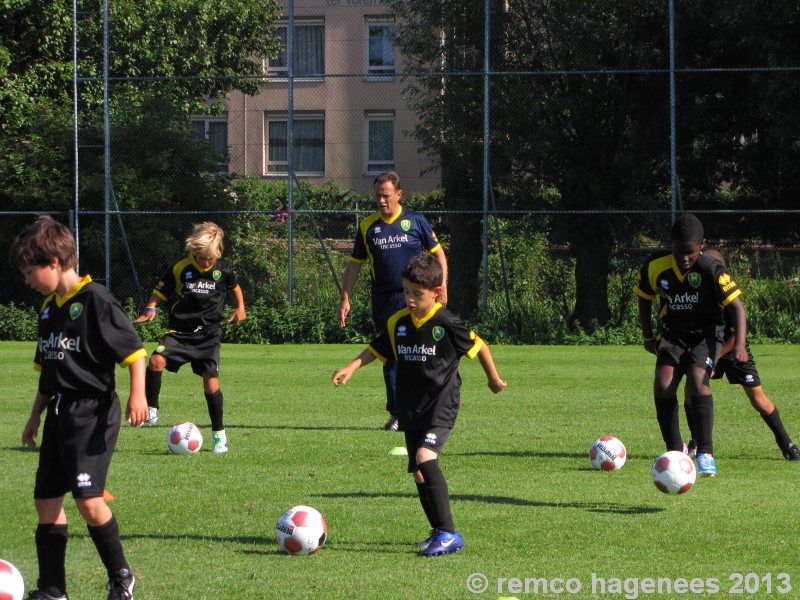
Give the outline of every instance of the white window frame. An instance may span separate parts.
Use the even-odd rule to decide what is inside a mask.
[[[311,81],[321,81],[325,72],[325,63],[326,56],[325,39],[326,35],[324,18],[303,18],[294,20],[295,37],[299,29],[310,27],[322,27],[322,50],[320,58],[322,68],[319,74],[311,75],[297,74],[297,56],[295,56],[295,67],[294,80]],[[270,75],[272,81],[286,81],[288,78],[288,64],[285,66],[275,66],[270,64],[272,59],[266,59],[264,62],[265,71]],[[288,21],[280,21],[276,23],[276,29],[282,29],[286,30],[288,40]]]
[[[230,156],[228,136],[228,120],[227,116],[192,115],[189,119],[192,126],[196,123],[203,123],[204,131],[203,140],[212,143],[209,136],[209,125],[212,123],[224,123],[226,126],[226,146],[224,150],[226,158]],[[229,173],[229,165],[227,159],[226,161],[217,163],[217,173]]]
[[[395,115],[394,111],[365,111],[364,130],[364,169],[366,175],[376,175],[389,170],[395,170],[396,158],[395,125]],[[392,125],[392,160],[388,161],[370,160],[370,123],[379,121],[382,122],[390,122]]]
[[[371,29],[380,27],[381,28],[390,27],[394,33],[395,27],[395,21],[391,17],[385,16],[365,16],[365,66],[367,78],[371,80],[382,80],[395,78],[396,68],[397,52],[394,42],[392,43],[393,57],[393,61],[392,65],[370,65],[370,35]]]
[[[266,111],[264,121],[264,162],[262,172],[265,177],[286,177],[288,173],[288,154],[289,150],[287,147],[287,160],[279,161],[270,159],[269,152],[270,137],[269,136],[269,129],[270,123],[277,122],[282,122],[288,125],[288,113],[284,112],[272,112]],[[322,146],[323,150],[322,161],[322,170],[314,171],[303,171],[297,170],[298,166],[295,164],[295,175],[302,177],[323,177],[325,174],[325,148],[326,128],[325,115],[324,111],[314,111],[312,112],[294,112],[294,118],[295,124],[299,121],[321,121],[323,126],[323,131]],[[281,166],[285,167],[280,170],[270,170],[270,167],[279,167]]]

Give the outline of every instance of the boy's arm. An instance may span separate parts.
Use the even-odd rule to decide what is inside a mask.
[[[129,398],[126,410],[126,416],[129,422],[132,427],[137,427],[144,423],[148,415],[148,407],[145,395],[145,373],[146,369],[144,356],[136,360],[129,365],[130,385],[130,391]]]
[[[232,290],[238,306],[228,319],[228,321],[238,325],[246,319],[246,314],[243,293],[240,286],[238,284]]]
[[[161,300],[158,296],[154,294],[150,298],[142,314],[137,317],[133,322],[137,323],[153,320],[156,316],[157,312],[157,307]]]
[[[440,247],[433,255],[441,265],[443,275],[442,282],[442,292],[437,296],[437,300],[444,306],[447,306],[448,295],[447,291],[448,273],[448,265],[446,256],[444,250]]]
[[[735,360],[745,363],[748,359],[748,354],[746,348],[747,331],[746,316],[744,305],[740,298],[737,297],[727,305],[726,310],[732,311],[733,317],[733,321],[735,328],[735,338],[733,351]]]
[[[656,354],[655,336],[653,332],[652,321],[652,301],[639,296],[638,301],[639,322],[642,332],[644,340],[644,348],[652,354]]]
[[[333,373],[332,382],[335,386],[346,383],[357,369],[374,361],[376,357],[369,349],[365,349],[359,356],[344,367],[338,369]]]
[[[50,397],[37,390],[37,392],[30,416],[24,428],[22,435],[22,444],[32,449],[36,448],[36,441],[42,413],[48,404]]]
[[[338,322],[341,329],[345,326],[347,316],[350,311],[350,305],[349,298],[361,268],[362,263],[353,261],[349,261],[345,268],[342,279],[342,287],[340,304],[338,314]]]
[[[478,358],[486,374],[488,381],[488,386],[493,393],[498,393],[507,387],[507,383],[501,379],[497,371],[490,351],[488,345],[484,342],[481,346],[478,352]]]

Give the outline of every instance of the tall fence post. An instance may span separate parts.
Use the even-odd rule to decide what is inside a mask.
[[[490,60],[490,0],[484,0],[484,45],[483,68],[483,158],[482,189],[483,208],[482,269],[482,309],[485,314],[488,310],[488,291],[489,279],[488,274],[489,216],[489,188],[490,184],[489,173],[489,164],[490,152],[489,148],[490,138],[490,82],[489,78]]]
[[[293,197],[294,171],[294,146],[293,142],[294,134],[294,108],[293,104],[294,100],[293,94],[294,60],[293,42],[294,36],[294,0],[288,0],[287,48],[287,151],[287,221],[288,225],[287,232],[287,299],[290,306],[294,304],[293,281],[294,270],[293,249],[294,206]]]
[[[669,93],[670,129],[670,161],[671,183],[671,222],[675,222],[677,210],[677,194],[679,188],[677,170],[676,145],[676,105],[675,82],[675,43],[674,20],[674,0],[669,0]]]

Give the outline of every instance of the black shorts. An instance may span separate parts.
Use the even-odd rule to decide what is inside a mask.
[[[58,395],[49,403],[44,423],[34,490],[34,499],[58,498],[71,491],[74,498],[89,498],[102,496],[106,485],[107,474],[119,433],[121,409],[117,393],[112,393],[101,398],[66,398]]]
[[[443,427],[431,427],[426,429],[404,431],[406,446],[408,453],[408,472],[412,473],[418,470],[416,459],[416,453],[418,449],[424,446],[434,452],[438,455],[444,447],[449,437],[451,429]]]
[[[166,370],[173,372],[177,372],[181,366],[187,363],[191,363],[192,370],[196,375],[201,376],[208,374],[215,377],[219,375],[221,335],[221,330],[217,329],[211,333],[203,331],[193,333],[171,332],[160,339],[159,344],[153,353],[161,355],[166,361]]]
[[[710,374],[722,347],[722,337],[711,334],[690,341],[676,340],[663,337],[658,341],[656,367],[666,364],[670,364],[685,370],[691,367],[699,367],[704,369]]]
[[[745,362],[736,361],[731,353],[725,355],[719,359],[714,367],[714,371],[712,379],[720,379],[725,375],[730,384],[737,384],[746,387],[757,387],[761,385],[759,375],[755,365],[754,357],[750,351],[748,344],[747,350],[749,359]]]

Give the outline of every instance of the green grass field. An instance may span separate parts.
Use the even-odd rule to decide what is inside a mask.
[[[783,461],[770,432],[738,387],[715,382],[717,479],[700,480],[685,496],[664,496],[650,483],[650,463],[663,449],[651,399],[653,358],[638,347],[493,347],[494,360],[510,387],[498,396],[489,393],[478,361],[462,360],[462,410],[441,462],[449,482],[455,523],[466,542],[460,554],[430,559],[416,557],[413,543],[425,537],[428,529],[403,457],[389,456],[390,447],[402,445],[402,434],[379,431],[385,419],[381,369],[374,364],[364,368],[342,389],[330,385],[330,373],[360,352],[361,346],[223,346],[221,377],[230,453],[213,456],[201,381],[188,370],[163,376],[161,420],[155,428],[122,429],[107,487],[119,498],[110,504],[120,523],[127,556],[138,577],[137,600],[280,598],[439,600],[453,598],[573,598],[800,597],[800,542],[797,535],[800,464]],[[0,555],[21,569],[28,589],[36,585],[37,567],[33,536],[36,520],[31,498],[37,453],[21,450],[19,440],[35,392],[37,375],[31,370],[33,343],[0,343],[3,402],[0,461],[3,500],[0,504]],[[800,396],[797,379],[800,347],[755,345],[754,350],[767,393],[779,407],[789,432],[800,442]],[[326,547],[313,557],[282,555],[274,541],[274,526],[282,511],[296,504],[314,505],[327,517],[331,533]],[[68,584],[71,600],[105,599],[105,574],[84,525],[68,497],[71,536],[67,551]],[[586,453],[591,441],[603,434],[617,435],[627,446],[630,457],[621,472],[605,473],[591,470]],[[190,419],[206,429],[206,445],[198,456],[172,456],[165,446],[168,425]],[[681,593],[651,590],[644,578],[669,580]],[[480,585],[483,573],[489,586],[484,593],[470,593],[467,584]],[[126,400],[126,371],[120,371],[118,389]]]

